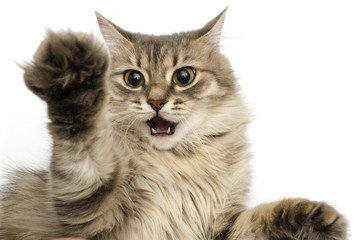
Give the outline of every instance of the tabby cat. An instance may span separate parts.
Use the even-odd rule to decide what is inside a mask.
[[[28,88],[47,103],[50,122],[48,127],[53,139],[53,148],[50,169],[46,171],[17,171],[10,186],[3,192],[0,226],[0,239],[13,240],[46,240],[63,237],[78,237],[95,240],[138,239],[163,239],[206,240],[235,239],[244,240],[279,239],[335,240],[346,239],[346,223],[343,217],[327,204],[303,199],[287,199],[250,208],[245,205],[250,179],[248,144],[244,133],[249,122],[249,115],[241,97],[235,76],[226,57],[220,53],[219,43],[226,10],[199,30],[159,36],[147,35],[125,31],[97,13],[98,22],[106,44],[99,42],[91,35],[69,31],[57,32],[49,31],[46,38],[39,47],[32,62],[24,67],[24,79]]]

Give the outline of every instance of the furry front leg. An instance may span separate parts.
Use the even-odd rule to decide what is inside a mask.
[[[120,166],[111,148],[110,131],[103,112],[106,101],[106,86],[108,63],[107,51],[90,35],[68,31],[59,33],[49,32],[47,37],[41,45],[35,55],[33,63],[25,67],[24,79],[26,84],[31,90],[48,104],[48,112],[50,120],[49,129],[54,140],[50,171],[50,190],[52,202],[56,216],[64,230],[64,236],[76,236],[90,238],[95,236],[102,231],[109,231],[113,226],[103,219],[120,219],[120,216],[113,216],[113,202],[118,179],[118,174],[121,173]]]
[[[24,67],[24,79],[27,87],[31,90],[48,104],[48,112],[51,122],[49,128],[54,138],[71,138],[85,134],[89,130],[93,129],[93,124],[97,115],[100,111],[104,102],[105,94],[105,81],[108,65],[108,57],[106,52],[100,44],[91,35],[80,33],[76,33],[69,31],[56,33],[49,31],[46,38],[39,47],[34,57],[34,61],[30,64]]]
[[[295,240],[344,240],[347,238],[346,223],[345,219],[332,207],[322,202],[314,202],[303,199],[287,199],[281,201],[262,205],[245,211],[241,213],[227,233],[226,239],[237,240],[280,240],[284,239]]]

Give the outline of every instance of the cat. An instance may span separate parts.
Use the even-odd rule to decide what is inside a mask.
[[[247,138],[244,133],[250,121],[249,112],[245,105],[228,59],[220,51],[219,43],[226,13],[226,9],[199,30],[156,36],[125,31],[98,13],[96,15],[105,44],[88,34],[69,31],[53,32],[49,30],[45,39],[40,45],[32,62],[24,66],[24,81],[29,89],[47,103],[50,122],[48,127],[54,143],[49,171],[16,171],[10,185],[4,191],[1,203],[0,239],[43,240],[66,237],[77,237],[95,240],[138,239],[155,239],[218,240],[222,239],[257,240],[303,239],[312,240],[338,240],[347,238],[346,219],[328,204],[304,199],[285,199],[251,208],[246,207],[251,175]]]

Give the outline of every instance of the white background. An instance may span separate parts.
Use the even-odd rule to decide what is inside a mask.
[[[14,63],[29,60],[43,37],[45,26],[54,29],[71,29],[99,34],[94,14],[95,9],[123,28],[135,32],[162,34],[199,28],[214,17],[226,7],[230,7],[227,15],[222,42],[223,52],[230,58],[249,105],[253,112],[254,120],[249,129],[248,134],[252,147],[254,171],[250,205],[253,206],[262,202],[275,200],[287,197],[304,197],[316,200],[326,200],[347,216],[350,223],[351,240],[360,239],[359,175],[360,143],[360,2],[343,0],[261,1],[211,1],[207,0],[199,1],[135,1],[31,1],[1,1],[0,6],[0,98],[0,134],[1,138],[0,173],[0,183],[6,182],[6,172],[15,167],[47,167],[51,149],[51,140],[46,129],[46,106],[25,88],[22,78],[22,70]]]

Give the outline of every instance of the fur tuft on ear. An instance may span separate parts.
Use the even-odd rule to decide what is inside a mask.
[[[203,28],[199,30],[201,36],[197,39],[207,44],[212,45],[218,47],[221,37],[221,35],[224,23],[225,17],[228,7],[227,7],[217,16],[203,27]]]
[[[132,37],[131,38],[131,33],[124,30],[117,26],[113,23],[97,12],[95,12],[98,22],[99,27],[103,37],[110,51],[120,48],[127,48],[131,45],[132,45],[131,41]]]

